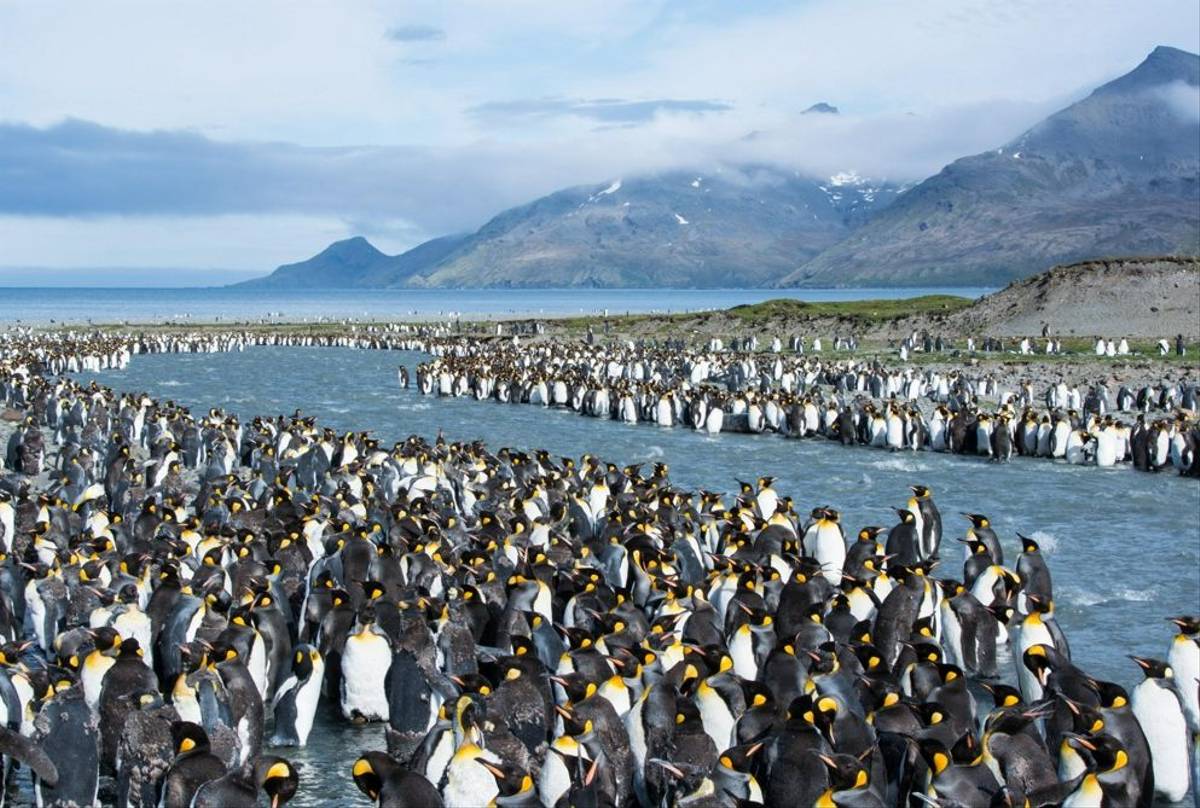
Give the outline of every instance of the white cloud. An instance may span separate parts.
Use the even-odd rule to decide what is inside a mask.
[[[1162,87],[1157,91],[1163,98],[1171,110],[1183,120],[1193,122],[1200,121],[1200,89],[1181,81],[1176,81]]]
[[[235,215],[143,217],[105,216],[78,218],[0,216],[0,244],[4,245],[3,265],[14,267],[199,267],[265,271],[283,263],[298,260],[322,250],[328,243],[354,234],[350,224],[334,217],[273,214],[269,215]],[[384,238],[377,241],[381,249],[397,249],[393,239]]]
[[[1200,5],[1193,0],[1064,0],[1060,2],[968,0],[760,2],[746,5],[715,0],[480,0],[385,2],[182,0],[123,0],[102,4],[44,1],[0,4],[0,122],[52,125],[69,116],[124,130],[191,130],[223,142],[369,148],[393,193],[380,195],[375,177],[348,177],[328,209],[276,210],[214,218],[210,209],[149,219],[0,218],[0,236],[24,252],[2,263],[163,265],[164,253],[189,266],[267,267],[306,255],[351,227],[372,231],[391,249],[425,235],[478,225],[486,214],[565,185],[607,181],[633,172],[758,159],[824,174],[846,169],[898,179],[919,179],[956,157],[1005,143],[1044,114],[1134,66],[1158,43],[1200,50]],[[477,115],[470,110],[517,108],[542,99],[715,99],[729,110],[701,116],[664,104],[650,115],[600,122],[595,114]],[[361,150],[329,154],[322,162],[362,173]],[[841,116],[799,116],[817,100],[838,105]],[[106,245],[104,261],[81,246],[94,238]],[[220,250],[222,223],[234,229]]]

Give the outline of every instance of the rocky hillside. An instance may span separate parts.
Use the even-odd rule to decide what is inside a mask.
[[[1200,56],[1160,46],[1135,70],[1095,90],[1090,96],[1050,117],[1012,141],[992,151],[958,160],[904,195],[865,226],[786,276],[780,284],[821,287],[851,285],[989,284],[1025,276],[1055,264],[1101,255],[1200,254]]]
[[[1170,338],[1182,332],[1190,341],[1200,335],[1200,258],[1159,257],[1092,260],[1058,267],[1014,283],[949,317],[950,332],[1004,336],[1039,336],[1045,322],[1052,333],[1059,336],[1084,336]]]
[[[676,172],[566,189],[498,214],[475,233],[435,239],[398,256],[386,256],[360,237],[340,242],[304,262],[284,266],[252,286],[328,287],[471,286],[506,287],[662,287],[747,287],[767,284],[838,241],[896,198],[901,187],[846,172],[819,181],[769,167],[747,167],[708,174]]]

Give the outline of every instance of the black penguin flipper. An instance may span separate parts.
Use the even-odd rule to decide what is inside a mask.
[[[964,665],[969,672],[978,672],[980,667],[979,656],[979,636],[977,620],[977,615],[972,614],[969,618],[964,620],[963,615],[959,615],[960,634],[960,644]]]
[[[30,739],[4,727],[0,727],[0,754],[14,758],[31,769],[41,781],[51,787],[56,786],[58,781],[58,771],[54,763],[47,755],[40,745]]]

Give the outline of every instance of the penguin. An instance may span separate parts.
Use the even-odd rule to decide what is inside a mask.
[[[295,768],[285,759],[273,756],[262,756],[250,760],[219,778],[206,782],[197,789],[190,808],[255,808],[258,804],[258,794],[260,790],[268,796],[270,808],[279,808],[288,802],[296,793],[299,783],[299,776]]]
[[[495,764],[501,761],[494,753],[488,751],[471,741],[466,741],[458,746],[446,768],[444,785],[441,790],[442,801],[447,808],[468,808],[489,803],[499,795],[499,787],[491,771],[483,766],[483,762]]]
[[[224,777],[227,769],[220,759],[212,752],[208,735],[203,727],[191,722],[181,721],[172,725],[171,730],[175,756],[173,762],[162,780],[160,806],[167,808],[174,806],[190,806],[199,788],[206,783]]]
[[[375,622],[374,606],[366,605],[358,617],[357,627],[346,639],[340,662],[341,674],[340,703],[343,716],[357,723],[389,720],[389,706],[386,693],[386,681],[392,658],[391,645]]]
[[[428,780],[382,752],[366,752],[355,761],[352,767],[352,777],[357,787],[379,808],[441,808],[444,804],[440,793]]]
[[[91,632],[95,646],[80,662],[80,680],[87,705],[95,712],[98,708],[102,685],[107,673],[115,663],[122,638],[113,628],[104,627]]]
[[[305,747],[312,728],[321,690],[324,672],[324,662],[316,646],[300,644],[295,647],[292,659],[292,672],[276,693],[273,704],[274,730],[269,745]]]
[[[916,515],[913,511],[902,508],[894,508],[901,521],[889,531],[886,543],[886,552],[894,564],[901,566],[912,566],[921,562],[921,539],[916,524]]]
[[[241,659],[237,649],[226,640],[220,638],[211,645],[211,654],[228,698],[229,726],[235,730],[239,739],[239,764],[243,764],[250,758],[258,755],[261,749],[265,720],[264,708],[260,694],[250,673]]]
[[[1153,767],[1150,748],[1146,736],[1131,707],[1128,694],[1123,687],[1114,683],[1089,680],[1099,699],[1098,708],[1101,726],[1097,727],[1095,721],[1087,730],[1101,731],[1117,740],[1127,755],[1132,790],[1139,794],[1138,804],[1140,808],[1148,808],[1152,805],[1154,796],[1153,779]]]
[[[1047,602],[1053,601],[1053,591],[1051,574],[1037,542],[1031,538],[1024,536],[1018,532],[1017,534],[1022,543],[1022,552],[1018,558],[1016,572],[1022,584],[1020,606],[1022,611],[1029,612],[1024,603],[1030,595]]]
[[[101,757],[105,768],[115,766],[117,751],[127,716],[133,710],[141,709],[141,704],[134,698],[139,694],[158,690],[158,682],[152,671],[144,662],[140,644],[136,639],[130,638],[122,641],[116,658],[104,677],[98,701],[99,722],[101,733]]]
[[[841,515],[835,510],[827,507],[814,509],[811,514],[814,520],[807,528],[802,539],[802,545],[806,554],[816,559],[821,564],[821,574],[832,584],[836,585],[840,584],[846,556],[846,544],[843,532],[839,523]]]
[[[1175,678],[1179,684],[1179,692],[1189,728],[1193,734],[1200,733],[1200,691],[1195,684],[1200,678],[1200,618],[1193,616],[1181,616],[1169,618],[1179,631],[1172,640],[1167,660],[1168,665],[1175,672]]]
[[[56,764],[39,744],[28,738],[5,727],[0,727],[0,754],[3,758],[15,760],[31,769],[36,780],[48,788],[54,788],[57,784],[59,775]],[[3,806],[5,794],[0,790],[0,806]]]
[[[1143,804],[1139,798],[1145,796],[1138,793],[1136,784],[1131,782],[1127,753],[1116,739],[1108,735],[1085,737],[1074,734],[1064,742],[1068,747],[1077,749],[1086,756],[1084,773],[1077,778],[1078,783],[1062,801],[1063,808],[1082,808],[1093,805],[1108,806],[1121,806]]]
[[[159,801],[159,784],[173,761],[175,752],[170,727],[179,720],[178,713],[173,706],[164,703],[160,693],[155,688],[131,694],[126,700],[128,704],[112,759],[116,775],[116,805],[134,808],[156,808]],[[102,727],[106,735],[113,734],[113,726],[104,722],[102,710]]]
[[[1151,752],[1155,793],[1169,802],[1180,802],[1188,791],[1190,776],[1190,740],[1185,714],[1175,687],[1173,668],[1163,661],[1134,656],[1130,658],[1142,669],[1145,678],[1133,689],[1131,703],[1132,709],[1146,737]]]
[[[942,522],[940,513],[932,498],[932,491],[929,487],[921,485],[911,486],[913,495],[908,504],[908,510],[915,508],[920,518],[920,560],[924,561],[938,557],[942,536]]]
[[[967,532],[967,538],[982,542],[987,549],[993,563],[1000,566],[1004,564],[1003,550],[999,540],[991,526],[990,520],[985,515],[964,513],[963,515],[972,523]]]
[[[35,768],[34,793],[39,805],[63,804],[92,805],[96,803],[99,784],[99,766],[100,762],[99,735],[96,717],[88,706],[81,685],[64,671],[51,669],[49,689],[42,707],[34,721],[34,740],[49,756],[57,771],[57,780],[52,783],[40,779]]]

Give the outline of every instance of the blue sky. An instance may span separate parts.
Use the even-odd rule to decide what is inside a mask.
[[[473,228],[501,209],[566,185],[601,182],[636,172],[750,160],[774,162],[819,176],[845,170],[897,179],[921,179],[951,159],[1005,142],[1044,115],[1137,64],[1157,44],[1200,49],[1200,5],[1193,0],[1032,2],[967,0],[782,2],[636,0],[472,0],[433,2],[37,2],[0,4],[0,266],[214,267],[263,270],[311,254],[336,238],[363,233],[384,250],[398,251],[432,235]],[[836,118],[799,114],[815,101],[833,102],[843,113]]]

